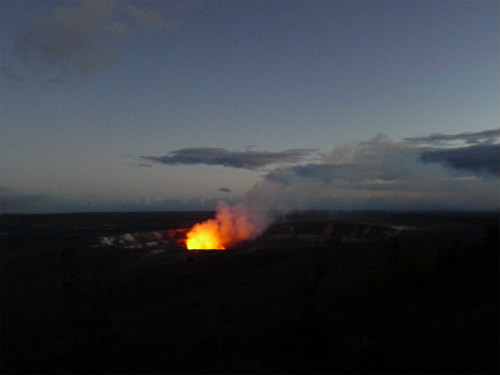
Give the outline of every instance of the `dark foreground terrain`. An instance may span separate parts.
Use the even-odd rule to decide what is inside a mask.
[[[283,219],[260,239],[226,251],[187,251],[169,241],[166,230],[186,227],[213,214],[205,212],[188,213],[37,215],[1,215],[1,373],[84,372],[216,372],[435,372],[498,372],[498,281],[499,213],[301,213]]]

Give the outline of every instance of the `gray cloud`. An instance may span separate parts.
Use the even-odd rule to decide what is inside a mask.
[[[280,166],[272,170],[246,194],[245,203],[259,211],[301,209],[307,208],[322,209],[396,209],[419,210],[423,209],[480,210],[498,209],[500,205],[498,165],[500,161],[499,144],[487,143],[488,138],[492,143],[497,131],[448,135],[446,139],[467,141],[474,145],[467,147],[455,147],[447,146],[428,148],[417,142],[395,141],[382,134],[351,145],[335,147],[330,153],[321,155],[322,159],[314,163],[307,156],[313,151],[300,149],[273,153],[253,151],[233,152],[222,149],[203,148],[178,150],[162,157],[147,157],[145,160],[168,164],[213,164],[252,169],[283,161],[296,163],[288,167]]]
[[[163,156],[143,156],[139,158],[142,160],[169,165],[177,165],[181,164],[188,165],[198,164],[217,165],[228,167],[250,169],[256,169],[264,167],[271,164],[282,163],[295,163],[301,161],[316,150],[303,148],[297,149],[293,149],[277,152],[255,151],[251,150],[243,151],[232,151],[222,148],[215,148],[204,147],[200,148],[188,148],[177,150]]]
[[[469,132],[451,135],[436,133],[428,136],[404,138],[404,140],[409,143],[433,145],[441,146],[453,142],[460,141],[470,145],[479,144],[490,144],[498,142],[500,135],[500,128],[498,129],[494,129],[477,132]]]
[[[165,211],[204,210],[213,210],[219,199],[203,197],[194,199],[169,199],[162,197],[139,197],[128,199],[104,199],[94,196],[87,196],[69,199],[60,197],[50,193],[31,194],[4,187],[0,187],[0,214],[9,213],[60,213],[83,212],[118,212],[141,211]]]
[[[253,169],[276,163],[309,161],[305,164],[280,167],[268,172],[264,178],[247,192],[245,199],[246,205],[259,212],[296,209],[339,209],[352,210],[361,209],[430,210],[435,209],[458,210],[498,210],[500,206],[499,144],[478,144],[467,147],[456,147],[428,148],[414,143],[394,141],[383,135],[378,135],[368,140],[348,146],[335,147],[329,154],[323,155],[321,162],[311,162],[309,155],[314,151],[309,149],[295,149],[278,152],[260,152],[253,150],[238,152],[217,148],[199,148],[178,150],[162,157],[143,157],[150,162],[172,164],[208,164]],[[211,209],[216,205],[216,198],[202,198],[198,200],[170,200],[159,197],[148,197],[126,200],[104,201],[88,197],[80,199],[64,200],[48,194],[22,194],[3,186],[0,190],[0,212],[46,212],[162,210]],[[220,187],[222,192],[230,188]]]
[[[500,176],[500,144],[481,144],[472,146],[450,149],[441,149],[424,151],[421,156],[421,160],[425,162],[435,162],[443,164],[453,168],[474,172],[483,173]]]
[[[51,198],[45,194],[28,194],[19,192],[7,187],[2,187],[0,190],[0,213],[11,213],[9,212],[18,213],[43,212],[43,210],[51,205]]]
[[[354,145],[337,147],[320,162],[275,169],[267,174],[262,182],[256,185],[249,194],[257,201],[262,197],[269,201],[273,209],[316,208],[353,209],[496,209],[500,207],[499,183],[500,145],[477,144],[469,147],[429,149],[405,142],[392,141],[382,134]]]
[[[368,140],[352,146],[343,146],[334,148],[330,154],[326,155],[321,163],[311,163],[303,165],[298,165],[287,168],[280,168],[270,172],[265,179],[289,185],[296,183],[298,179],[314,181],[323,184],[342,186],[358,186],[363,183],[374,184],[381,184],[408,179],[419,179],[428,167],[418,162],[419,150],[415,147],[390,140],[386,135],[378,135]]]
[[[180,10],[169,2],[98,0],[82,0],[75,2],[64,2],[52,9],[49,17],[34,23],[32,27],[19,32],[15,41],[14,50],[22,59],[27,70],[41,77],[45,83],[50,82],[64,82],[78,75],[92,73],[106,68],[116,61],[114,46],[117,42],[132,37],[135,31],[144,27],[154,29],[176,27],[175,16],[171,15]],[[21,76],[18,71],[14,75]],[[16,78],[11,74],[11,78]]]

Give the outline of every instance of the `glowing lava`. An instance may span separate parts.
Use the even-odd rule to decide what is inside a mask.
[[[205,222],[200,224],[196,224],[187,234],[186,247],[190,250],[225,250],[225,248],[222,244],[222,239],[220,238],[220,234],[216,220],[209,220]]]
[[[259,235],[267,228],[268,222],[263,214],[257,211],[248,209],[246,205],[241,203],[231,206],[221,200],[218,205],[215,219],[210,219],[204,222],[196,224],[187,234],[186,245],[187,249],[192,250],[225,250],[226,248],[243,241],[256,238]]]

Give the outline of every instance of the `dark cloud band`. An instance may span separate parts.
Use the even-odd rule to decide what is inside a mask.
[[[500,176],[500,144],[487,144],[485,145],[479,145],[450,149],[442,149],[426,151],[422,153],[421,160],[425,162],[436,162],[457,169],[490,174]]]
[[[256,151],[232,151],[222,148],[210,148],[188,148],[177,150],[163,156],[142,156],[139,160],[170,165],[192,165],[196,164],[217,165],[228,167],[248,169],[258,169],[272,164],[281,163],[297,163],[317,150],[304,148],[296,149],[291,149],[278,152]]]
[[[500,129],[495,129],[487,130],[479,132],[470,132],[448,135],[450,134],[442,134],[438,133],[432,134],[428,136],[418,137],[412,137],[403,139],[407,142],[418,144],[443,145],[447,143],[452,142],[461,141],[471,145],[478,144],[489,144],[496,143],[500,137]]]

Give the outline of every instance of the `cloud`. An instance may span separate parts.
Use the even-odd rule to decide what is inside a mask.
[[[116,28],[105,26],[112,25],[114,2],[96,2],[82,1],[70,7],[55,8],[50,18],[35,25],[32,29],[24,30],[17,36],[16,48],[25,61],[31,64],[41,64],[45,67],[55,68],[58,78],[67,77],[75,73],[89,73],[103,68],[111,63],[114,57],[109,49],[105,48],[101,41],[111,36]],[[100,33],[102,39],[98,38]]]
[[[24,63],[23,69],[25,73],[29,71],[42,77],[44,83],[51,82],[63,82],[79,75],[91,73],[105,69],[115,62],[117,58],[114,52],[114,48],[117,43],[133,36],[136,31],[143,28],[156,29],[177,27],[174,14],[180,10],[168,2],[99,0],[82,0],[74,2],[63,2],[58,6],[54,7],[46,18],[34,23],[31,28],[24,29],[19,32],[14,43],[14,50]],[[18,71],[14,75],[21,76]],[[10,78],[16,77],[9,73]]]
[[[432,148],[418,142],[396,141],[383,134],[353,144],[336,147],[328,154],[322,154],[320,160],[311,161],[311,149],[298,149],[272,153],[250,150],[235,152],[217,148],[182,149],[161,157],[145,157],[147,161],[168,164],[199,164],[218,165],[254,169],[272,164],[286,162],[295,164],[288,167],[281,165],[267,173],[262,180],[249,190],[245,198],[245,204],[262,211],[301,209],[336,209],[355,210],[359,209],[432,210],[438,209],[457,210],[490,210],[500,208],[499,179],[500,145],[494,142],[498,130],[488,130],[483,132],[423,137],[426,141],[461,140],[473,145],[467,147],[446,145]]]
[[[469,147],[430,149],[406,142],[393,141],[384,135],[379,135],[368,140],[349,146],[336,147],[319,162],[278,168],[268,173],[262,182],[256,185],[249,193],[255,201],[263,200],[269,202],[271,209],[285,210],[306,208],[341,209],[481,209],[489,210],[500,208],[500,182],[499,178],[500,152],[500,144],[479,144]]]
[[[226,193],[232,192],[231,191],[231,189],[227,187],[223,187],[219,188],[219,191]]]
[[[8,187],[2,187],[0,190],[0,213],[19,213],[42,212],[51,205],[52,198],[45,194],[29,194],[16,191]]]
[[[311,163],[303,165],[298,165],[287,168],[279,168],[267,174],[266,179],[289,185],[297,182],[297,178],[304,180],[315,181],[324,184],[329,184],[349,186],[358,185],[367,182],[371,184],[375,181],[388,183],[420,175],[425,167],[422,163],[418,163],[419,152],[416,148],[400,142],[391,141],[386,135],[377,135],[369,140],[350,146],[335,147],[330,154],[325,155],[322,163]]]
[[[472,146],[450,149],[441,149],[424,151],[421,156],[421,160],[425,162],[433,162],[440,163],[453,168],[472,172],[483,173],[500,176],[500,144],[480,144]]]
[[[217,148],[199,148],[178,150],[162,157],[144,157],[150,162],[170,164],[203,164],[255,169],[277,163],[305,163],[279,167],[268,171],[265,177],[248,191],[245,197],[245,205],[258,213],[299,209],[387,210],[500,210],[500,159],[499,144],[478,143],[467,147],[424,147],[420,144],[393,140],[384,135],[378,135],[370,139],[349,145],[336,147],[318,161],[312,163],[310,155],[313,151],[309,149],[295,149],[278,152],[261,152],[250,150],[238,152]],[[0,190],[0,212],[66,212],[89,211],[154,211],[165,210],[214,209],[217,198],[201,198],[197,200],[170,200],[160,197],[146,197],[126,200],[85,197],[80,199],[61,199],[49,194],[22,194],[3,186]],[[222,193],[230,188],[220,187]]]
[[[64,198],[51,193],[30,194],[5,187],[0,187],[0,213],[22,213],[26,214],[41,213],[61,213],[84,212],[120,212],[143,211],[168,211],[213,210],[219,199],[217,198],[203,197],[192,199],[170,199],[163,197],[150,197],[146,196],[131,198],[103,198],[95,196],[89,196],[69,198]]]
[[[181,164],[186,165],[200,164],[213,165],[219,165],[227,167],[250,169],[258,169],[272,164],[281,163],[296,163],[303,160],[316,150],[304,148],[286,150],[278,152],[256,151],[251,150],[241,151],[232,151],[222,148],[217,148],[204,147],[200,148],[187,148],[173,151],[166,155],[162,156],[143,156],[138,159],[168,165],[177,165]]]
[[[451,143],[449,142],[460,141],[470,145],[479,144],[490,144],[498,142],[500,135],[500,128],[498,129],[494,129],[477,132],[471,132],[449,135],[437,133],[428,136],[404,138],[404,140],[409,143],[433,145],[441,146]]]

